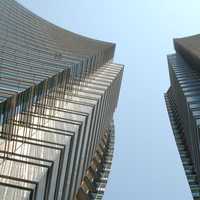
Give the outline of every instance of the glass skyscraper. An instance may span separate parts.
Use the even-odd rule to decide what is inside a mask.
[[[200,35],[196,35],[194,36],[177,39],[174,40],[174,45],[176,53],[168,56],[168,61],[170,80],[171,85],[165,96],[166,103],[169,115],[170,120],[177,146],[182,162],[194,200],[200,200],[200,128],[200,61]]]
[[[114,127],[113,114],[117,105],[124,66],[113,62],[115,44],[96,40],[81,36],[56,26],[41,18],[25,8],[14,0],[0,0],[0,200],[22,200],[26,199],[37,200],[79,200],[102,199],[111,167],[114,148]]]

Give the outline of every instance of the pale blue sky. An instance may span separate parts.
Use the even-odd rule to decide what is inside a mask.
[[[200,33],[200,13],[199,9],[200,5],[199,1],[173,0],[162,1],[160,0],[148,0],[144,1],[138,0],[42,0],[18,0],[24,5],[42,17],[49,20],[54,23],[67,29],[87,36],[108,41],[112,41],[117,43],[117,47],[115,57],[115,62],[125,64],[125,69],[119,104],[117,112],[115,116],[116,130],[116,137],[115,154],[113,162],[112,171],[104,199],[109,200],[190,200],[192,199],[190,192],[183,170],[169,123],[164,102],[163,94],[169,86],[169,79],[166,58],[166,54],[174,52],[172,40],[175,37],[180,37]]]

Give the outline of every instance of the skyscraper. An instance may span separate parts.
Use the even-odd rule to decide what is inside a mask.
[[[168,60],[170,80],[171,85],[165,96],[166,103],[174,135],[183,165],[188,182],[190,186],[193,197],[196,200],[200,199],[200,131],[199,127],[200,123],[200,35],[193,36],[174,40],[174,44],[176,53],[168,56]]]
[[[75,199],[80,200],[101,199],[104,192],[111,167],[114,147],[114,129],[113,114],[117,105],[124,66],[113,63],[115,44],[87,38],[65,30],[46,21],[25,8],[14,0],[0,0],[0,136],[0,199],[7,200],[35,199],[40,200],[67,200]]]

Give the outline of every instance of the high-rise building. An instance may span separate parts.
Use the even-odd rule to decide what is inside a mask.
[[[200,198],[200,128],[200,61],[200,35],[196,35],[190,37],[175,39],[174,42],[176,53],[168,56],[168,60],[170,80],[171,85],[165,96],[166,103],[168,111],[171,124],[176,142],[178,150],[180,155],[187,179],[194,199],[199,200]]]
[[[114,131],[113,114],[117,105],[124,66],[113,63],[115,44],[91,39],[65,30],[50,23],[29,11],[14,0],[0,0],[0,200],[22,200],[26,199],[47,200],[80,200],[101,199],[104,192],[111,167],[114,147]]]

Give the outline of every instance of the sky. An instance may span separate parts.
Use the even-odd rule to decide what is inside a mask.
[[[174,52],[173,43],[173,38],[187,36],[200,33],[200,14],[199,9],[200,3],[196,0],[148,0],[144,1],[138,0],[55,0],[17,0],[22,4],[40,16],[68,30],[90,37],[102,40],[115,42],[117,45],[114,61],[125,65],[124,73],[118,108],[115,114],[115,122],[116,134],[115,149],[112,170],[104,198],[106,200],[192,200],[189,187],[186,179],[170,126],[167,114],[163,95],[169,87],[169,79],[166,55]]]

